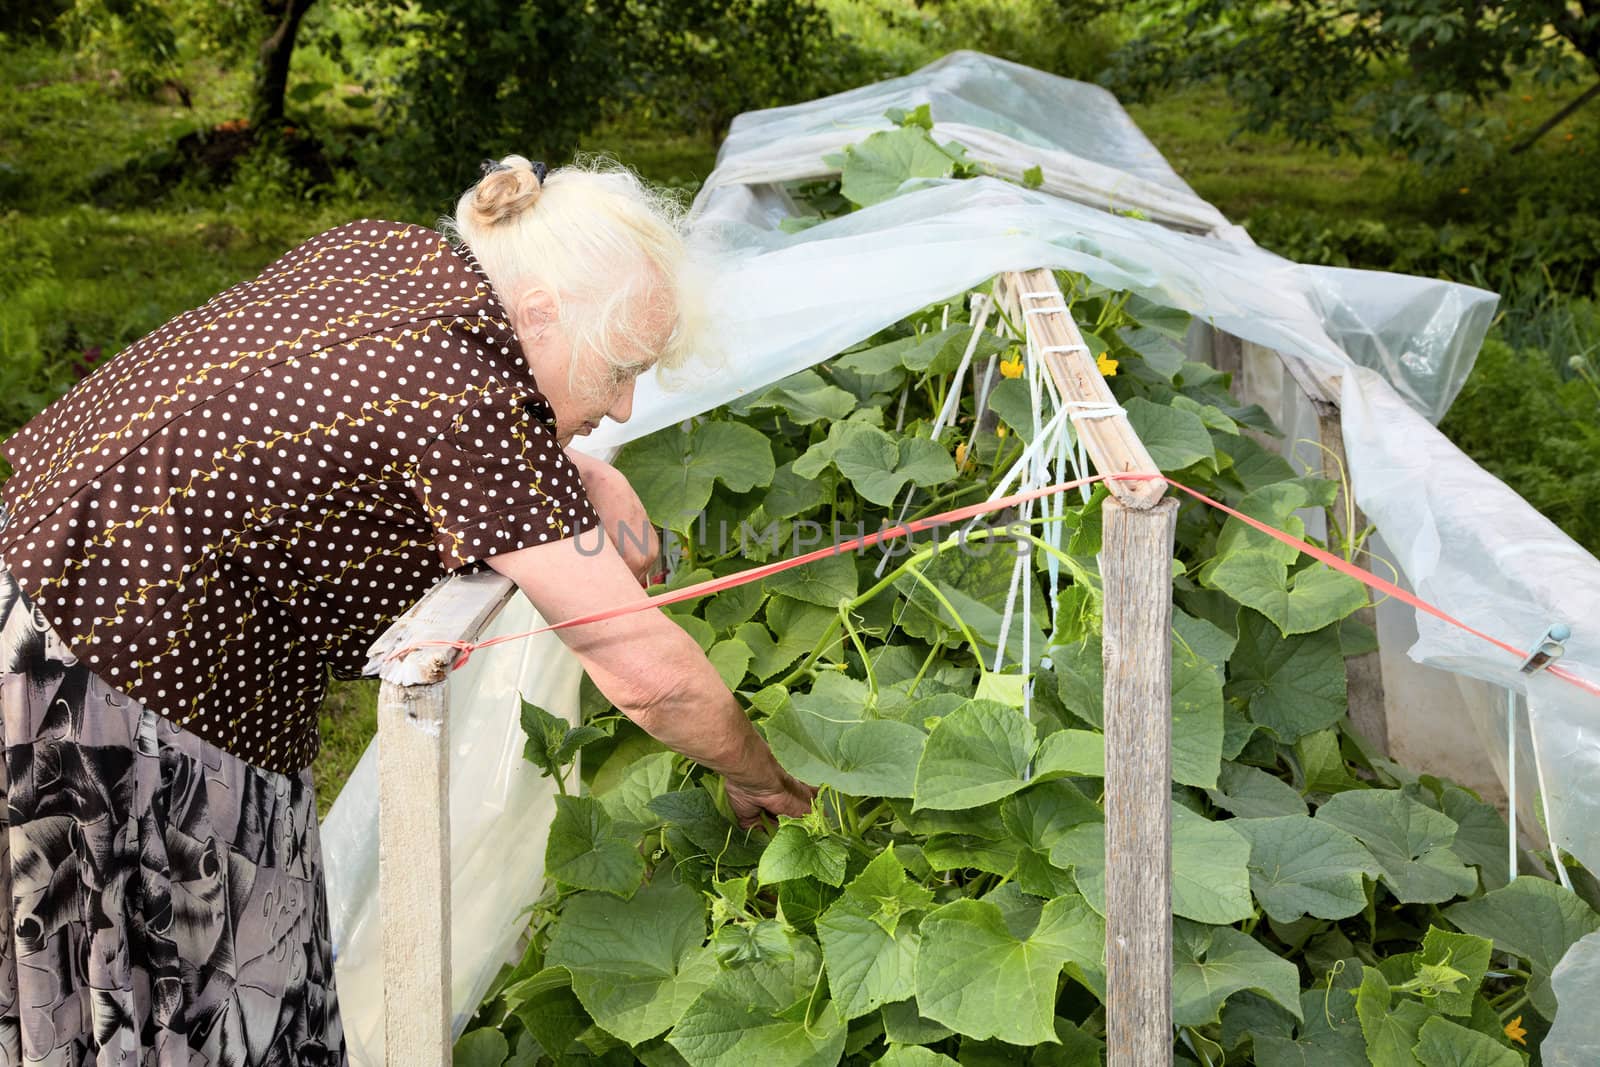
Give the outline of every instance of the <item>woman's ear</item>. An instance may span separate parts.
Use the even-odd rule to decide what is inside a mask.
[[[556,322],[558,314],[558,306],[552,295],[541,287],[527,287],[516,297],[512,311],[513,325],[524,344],[534,342],[548,327]]]

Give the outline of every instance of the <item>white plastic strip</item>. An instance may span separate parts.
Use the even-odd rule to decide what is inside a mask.
[[[1546,784],[1544,765],[1540,750],[1535,716],[1530,708],[1528,720],[1535,767],[1546,830],[1549,841],[1551,856],[1558,880],[1563,887],[1571,891],[1573,886],[1562,862],[1559,848],[1556,842],[1556,829],[1552,818],[1548,790]]]
[[[937,442],[945,428],[953,422],[967,374],[993,308],[993,301],[983,293],[975,293],[972,299],[972,312],[973,330],[958,367],[952,377],[948,394],[931,430],[931,439]],[[905,498],[900,508],[897,523],[903,523],[917,487],[907,486]],[[875,576],[881,578],[892,555],[892,547],[886,547],[875,570]],[[946,323],[948,320],[948,304],[946,310]]]
[[[1516,776],[1517,728],[1516,714],[1517,696],[1515,690],[1507,689],[1507,774],[1508,816],[1509,831],[1508,836],[1508,880],[1514,880],[1519,874],[1518,849],[1517,796]]]

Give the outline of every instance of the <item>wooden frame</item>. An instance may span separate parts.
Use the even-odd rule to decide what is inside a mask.
[[[450,904],[449,673],[458,653],[446,646],[423,647],[399,659],[387,659],[392,652],[425,642],[475,641],[514,594],[514,583],[492,571],[448,577],[427,593],[370,648],[368,670],[382,678],[378,708],[379,782],[379,898],[385,1005],[385,1061],[388,1067],[432,1067],[450,1062],[452,1046]]]
[[[1144,1067],[1172,1061],[1171,784],[1171,572],[1177,509],[1160,479],[1108,482],[1101,563],[1104,597],[1103,653],[1105,734],[1107,1043],[1109,1067]],[[1052,271],[1037,269],[1003,274],[996,282],[996,295],[1014,321],[1037,333],[1044,366],[1064,401],[1116,408],[1116,401],[1071,316]],[[1084,445],[1098,472],[1159,475],[1155,464],[1125,416],[1120,414],[1076,421]]]

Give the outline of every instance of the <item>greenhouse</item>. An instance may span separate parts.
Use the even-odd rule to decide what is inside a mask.
[[[542,627],[505,579],[481,573],[444,582],[374,648],[369,671],[384,678],[380,734],[323,824],[341,1005],[354,1063],[470,1061],[476,1043],[513,1062],[690,1064],[1025,1063],[1496,1064],[1600,1063],[1600,881],[1600,563],[1435,430],[1466,378],[1496,308],[1496,294],[1446,281],[1294,263],[1267,252],[1190,189],[1106,90],[964,51],[903,78],[736,119],[691,217],[713,257],[717,349],[667,382],[642,379],[633,418],[583,442],[627,473],[668,542],[666,596],[711,584],[670,603],[794,775],[822,788],[814,815],[748,836],[729,822],[714,779],[623,723],[553,633],[490,643]],[[817,559],[737,585],[734,576],[811,551]]]

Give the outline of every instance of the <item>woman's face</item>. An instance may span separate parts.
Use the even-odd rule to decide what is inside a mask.
[[[553,306],[523,316],[527,321],[517,323],[524,354],[539,387],[555,412],[557,441],[564,447],[575,437],[587,435],[607,417],[618,423],[626,422],[631,415],[637,376],[654,365],[656,355],[666,343],[666,333],[651,322],[639,323],[643,337],[660,340],[650,351],[623,354],[628,361],[617,366],[589,347],[576,351],[567,333],[553,315]]]

